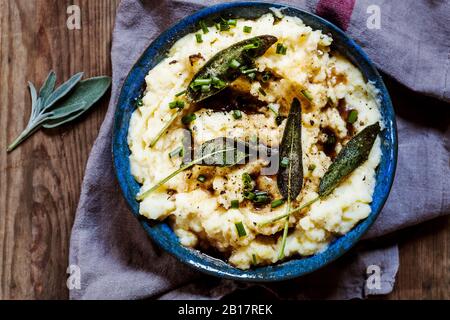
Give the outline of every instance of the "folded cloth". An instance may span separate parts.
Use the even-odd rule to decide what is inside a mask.
[[[399,140],[399,158],[395,182],[388,201],[379,217],[362,242],[343,257],[323,269],[293,281],[264,285],[273,293],[282,298],[295,299],[321,298],[336,299],[362,298],[370,294],[386,294],[392,291],[399,262],[397,245],[391,240],[387,242],[376,237],[450,212],[449,108],[443,101],[449,101],[449,62],[450,3],[442,1],[415,1],[414,6],[406,6],[403,2],[374,0],[352,1],[319,0],[315,1],[285,1],[298,7],[320,14],[343,28],[358,41],[381,70],[402,84],[390,79],[388,83],[397,113]],[[175,1],[123,0],[118,7],[111,54],[113,73],[113,84],[109,108],[89,158],[71,238],[70,253],[70,264],[80,267],[81,287],[70,291],[71,299],[124,299],[153,298],[218,299],[235,290],[248,288],[249,284],[211,277],[189,268],[154,245],[126,206],[113,171],[111,148],[113,117],[121,86],[131,67],[151,41],[171,24],[203,7],[204,0]],[[381,274],[380,284],[366,285],[366,280],[377,269]],[[433,96],[442,100],[427,98],[424,94]],[[381,19],[376,21],[377,11]],[[375,29],[380,21],[380,29]],[[219,1],[207,1],[212,4]]]

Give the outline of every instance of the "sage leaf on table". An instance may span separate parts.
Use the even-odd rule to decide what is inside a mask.
[[[300,101],[295,97],[292,102],[289,114],[287,120],[282,139],[279,152],[280,165],[277,177],[277,183],[280,193],[287,201],[287,211],[285,225],[281,245],[279,256],[279,260],[284,257],[284,250],[286,242],[289,224],[289,213],[291,200],[294,200],[300,192],[303,186],[303,170],[302,153],[301,130],[301,106]]]
[[[251,149],[250,149],[249,145],[236,139],[224,138],[216,138],[205,142],[200,146],[199,151],[195,153],[195,157],[191,162],[184,164],[178,169],[173,172],[146,191],[140,194],[135,198],[140,201],[141,201],[168,181],[180,173],[196,165],[213,166],[233,166],[242,163],[250,154]]]
[[[34,85],[30,82],[28,82],[32,102],[30,118],[26,127],[23,131],[7,149],[8,152],[12,151],[21,143],[41,127],[52,128],[59,126],[75,119],[85,112],[96,102],[102,97],[109,87],[111,82],[111,78],[105,76],[92,78],[82,81],[83,73],[78,73],[73,76],[67,81],[55,89],[56,79],[55,73],[51,71],[48,76],[38,94]]]
[[[194,102],[198,102],[218,93],[230,85],[231,82],[235,80],[247,69],[253,68],[255,59],[263,54],[277,41],[276,37],[269,35],[262,35],[238,42],[219,52],[206,62],[204,66],[196,73],[188,87],[187,92],[188,97]]]
[[[287,213],[260,224],[260,226],[267,225],[280,220],[291,214],[302,210],[317,201],[326,197],[356,169],[368,159],[370,152],[381,129],[378,122],[368,126],[352,138],[342,149],[323,177],[321,178],[319,186],[318,197]]]

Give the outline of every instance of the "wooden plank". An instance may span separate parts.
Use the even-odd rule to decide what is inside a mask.
[[[449,243],[450,239],[450,217],[442,217],[435,220],[427,222],[400,232],[397,236],[400,242],[400,269],[397,276],[397,280],[394,291],[385,298],[392,299],[450,299],[450,247]]]
[[[50,69],[54,69],[60,81],[79,71],[86,71],[86,76],[111,75],[110,57],[111,34],[118,0],[86,0],[80,1],[40,0],[36,1],[22,0],[0,0],[0,82],[0,102],[2,106],[2,114],[0,120],[0,163],[1,167],[0,182],[0,268],[0,299],[15,298],[41,299],[65,298],[69,295],[65,285],[69,238],[87,158],[107,108],[108,97],[104,98],[98,106],[81,119],[64,128],[38,132],[11,154],[6,154],[6,147],[24,128],[30,112],[30,100],[25,81],[30,80],[40,86]],[[81,30],[68,30],[66,23],[67,17],[66,10],[71,3],[81,7]]]

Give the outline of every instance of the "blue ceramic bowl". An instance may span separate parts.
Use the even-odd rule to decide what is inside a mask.
[[[117,106],[113,136],[113,157],[117,177],[125,198],[133,213],[140,221],[144,229],[157,244],[183,262],[199,270],[218,277],[240,280],[268,282],[290,279],[309,273],[322,267],[336,259],[350,249],[370,227],[380,212],[388,196],[394,178],[397,156],[397,137],[395,117],[390,98],[382,79],[373,64],[360,47],[341,30],[329,22],[317,16],[290,6],[255,2],[241,2],[239,3],[226,3],[205,8],[182,20],[163,33],[150,44],[129,74],[123,86]],[[210,20],[223,16],[250,18],[256,18],[268,12],[270,7],[288,7],[283,11],[285,15],[297,16],[314,29],[319,29],[326,33],[332,33],[334,49],[343,54],[361,70],[366,79],[372,81],[380,91],[381,111],[385,128],[381,135],[382,158],[377,173],[371,214],[346,234],[330,244],[326,251],[309,257],[293,259],[272,266],[260,267],[249,270],[241,270],[233,267],[223,261],[207,255],[197,250],[183,247],[170,227],[165,223],[155,223],[142,218],[138,214],[139,204],[135,199],[140,187],[131,174],[129,159],[130,151],[127,144],[127,137],[130,117],[135,108],[133,101],[141,92],[146,74],[164,58],[165,52],[179,39],[187,34],[195,31],[200,20]]]

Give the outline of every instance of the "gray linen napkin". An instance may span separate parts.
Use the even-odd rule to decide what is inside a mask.
[[[445,103],[413,92],[418,92],[449,101],[449,60],[450,6],[448,2],[417,0],[408,9],[403,2],[374,0],[355,1],[313,0],[309,1],[284,1],[326,17],[343,28],[362,45],[380,69],[407,87],[389,79],[388,85],[396,108],[399,133],[399,158],[395,182],[387,204],[374,225],[360,244],[338,260],[323,269],[294,281],[276,283],[263,286],[281,298],[298,299],[320,298],[339,299],[361,298],[371,294],[384,294],[392,291],[399,262],[397,245],[391,240],[381,240],[379,236],[450,212],[449,109]],[[153,38],[177,20],[203,7],[203,1],[167,1],[123,0],[118,9],[112,47],[113,82],[110,105],[89,159],[71,239],[69,264],[80,266],[82,287],[70,291],[71,299],[134,299],[151,297],[165,299],[217,299],[237,289],[247,288],[249,284],[220,279],[204,275],[184,265],[154,245],[126,206],[114,175],[111,157],[111,140],[113,117],[121,85],[131,67]],[[381,30],[367,29],[366,22],[370,5],[379,5],[381,17]],[[381,288],[368,289],[366,285],[367,267],[377,265],[381,271]],[[207,1],[212,4],[220,1]]]

